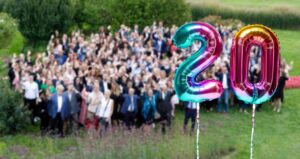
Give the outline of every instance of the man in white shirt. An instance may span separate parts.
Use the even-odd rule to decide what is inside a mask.
[[[30,75],[28,81],[25,81],[22,85],[24,92],[24,104],[28,106],[29,110],[32,112],[31,115],[31,122],[34,123],[34,119],[37,115],[38,117],[38,112],[37,105],[36,105],[39,99],[39,89],[37,83],[33,81],[33,77],[34,76]]]

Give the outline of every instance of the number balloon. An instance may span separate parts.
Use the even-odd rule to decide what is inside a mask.
[[[280,59],[279,44],[278,40],[276,36],[272,31],[272,30],[262,25],[250,25],[243,28],[235,34],[231,50],[230,65],[230,72],[231,86],[239,99],[252,104],[260,104],[265,101],[269,100],[275,91],[278,83],[280,70]],[[261,50],[261,77],[259,83],[250,83],[248,79],[248,74],[251,46],[259,46]]]
[[[199,40],[201,42],[201,46],[199,50],[193,54],[184,61],[182,63],[177,70],[174,79],[174,89],[180,100],[185,101],[200,102],[206,100],[211,100],[220,97],[223,91],[222,85],[219,81],[215,80],[206,80],[199,82],[195,80],[196,76],[200,73],[215,61],[220,54],[222,50],[222,41],[218,31],[215,30],[214,27],[207,23],[199,22],[191,22],[180,27],[175,33],[173,37],[173,42],[177,47],[182,48],[186,48],[191,46],[195,40]]]

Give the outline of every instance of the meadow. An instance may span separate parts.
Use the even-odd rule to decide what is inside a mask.
[[[283,7],[291,9],[295,11],[299,11],[300,7],[300,1],[298,0],[290,0],[286,1],[278,0],[253,0],[249,1],[235,0],[203,0],[199,1],[195,0],[187,0],[185,1],[193,5],[201,5],[206,4],[217,5],[227,7],[237,8],[237,7],[241,9],[268,9],[272,8]]]

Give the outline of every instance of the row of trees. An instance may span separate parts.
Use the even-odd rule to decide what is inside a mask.
[[[184,0],[106,0],[46,0],[0,0],[0,10],[10,14],[19,21],[19,26],[20,30],[25,37],[31,41],[46,40],[54,30],[58,30],[62,32],[68,32],[74,29],[79,28],[85,31],[95,31],[101,25],[111,25],[112,29],[116,29],[123,23],[127,25],[132,26],[137,23],[142,27],[150,24],[155,20],[162,20],[168,25],[176,24],[178,25],[191,20],[191,13],[190,9]]]

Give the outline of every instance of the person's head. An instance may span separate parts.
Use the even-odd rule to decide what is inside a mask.
[[[32,82],[33,82],[34,78],[33,75],[30,75],[29,77],[29,81]]]
[[[57,84],[56,90],[57,88],[57,93],[58,95],[62,95],[64,90],[64,88],[60,83],[58,86]]]
[[[74,89],[73,84],[68,84],[68,90],[69,92],[73,92]]]
[[[93,91],[95,92],[99,92],[99,83],[97,82],[95,82],[93,86]]]
[[[162,85],[161,88],[161,89],[163,92],[167,91],[167,86],[166,85]]]
[[[134,95],[134,89],[132,88],[129,89],[129,94],[130,96]]]
[[[111,94],[111,91],[110,90],[106,90],[104,94],[106,98],[109,98]]]
[[[225,66],[224,65],[221,69],[222,73],[227,73],[227,67]]]

